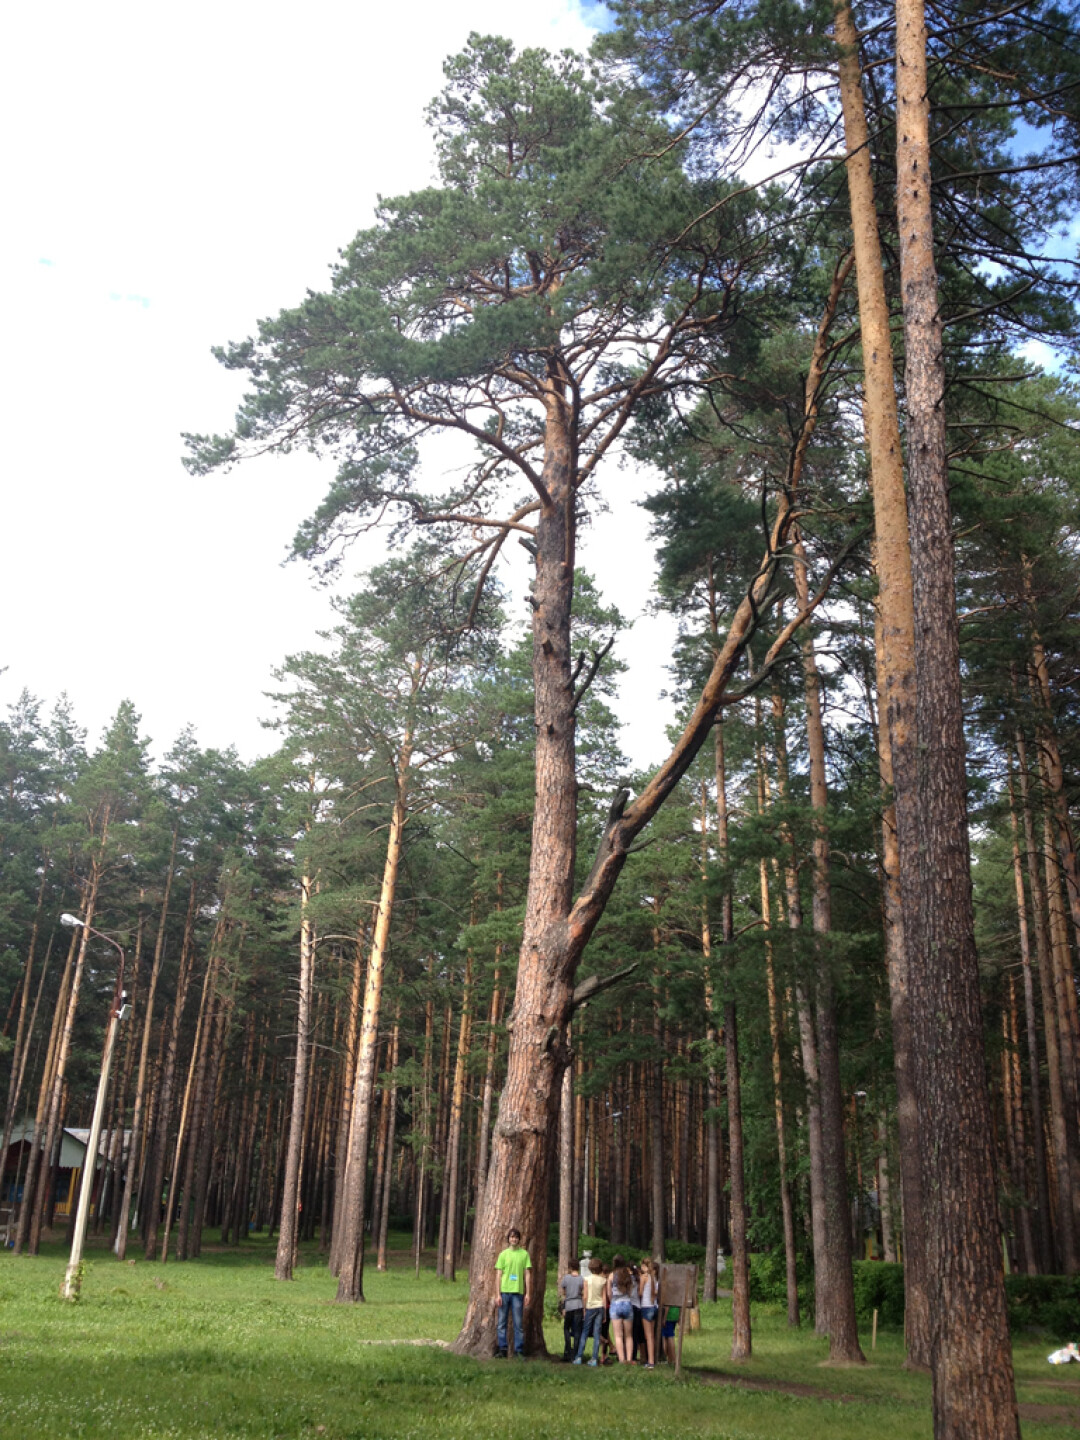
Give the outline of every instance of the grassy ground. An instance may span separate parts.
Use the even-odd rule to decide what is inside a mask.
[[[928,1379],[903,1371],[900,1337],[880,1333],[872,1365],[858,1370],[822,1367],[827,1347],[809,1332],[789,1333],[782,1315],[755,1314],[753,1360],[742,1367],[729,1364],[730,1324],[725,1304],[703,1313],[703,1330],[687,1337],[681,1382],[665,1369],[592,1370],[539,1362],[472,1362],[433,1347],[390,1342],[452,1339],[462,1316],[465,1283],[440,1284],[429,1271],[415,1279],[402,1237],[389,1274],[367,1273],[367,1305],[341,1308],[333,1303],[334,1282],[315,1254],[306,1254],[296,1282],[284,1286],[273,1279],[273,1245],[261,1238],[229,1252],[207,1245],[199,1262],[118,1264],[106,1251],[91,1251],[80,1304],[66,1306],[56,1295],[64,1267],[62,1245],[45,1246],[39,1258],[0,1256],[0,1440],[50,1436],[96,1440],[206,1440],[230,1437],[344,1440],[567,1440],[576,1432],[597,1440],[670,1440],[683,1436],[738,1440],[929,1440]],[[1076,1437],[1080,1425],[1080,1380],[1046,1365],[1047,1342],[1024,1341],[1015,1350],[1026,1437]],[[551,1324],[548,1345],[561,1353],[561,1326]]]

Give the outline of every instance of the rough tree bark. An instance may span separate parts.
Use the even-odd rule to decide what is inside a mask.
[[[937,1440],[1018,1440],[1019,1428],[1006,1309],[990,1108],[986,1081],[978,959],[975,947],[966,805],[965,751],[948,475],[944,364],[932,217],[926,29],[923,0],[897,0],[897,210],[905,344],[911,552],[915,625],[918,830],[922,863],[918,875],[917,936],[906,935],[927,1239],[927,1277],[930,1294],[934,1433]],[[907,885],[904,813],[899,811],[903,886]]]

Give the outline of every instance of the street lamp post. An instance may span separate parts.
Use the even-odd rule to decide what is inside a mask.
[[[120,958],[114,995],[110,1011],[99,1081],[81,1178],[72,1247],[65,1276],[60,1292],[61,1298],[70,1301],[78,1301],[81,1284],[81,1263],[96,1168],[97,1155],[112,1059],[118,1027],[126,1012],[123,987],[125,956],[123,949],[118,943],[75,916],[67,913],[61,915],[61,923],[70,927],[85,928],[89,934],[97,936],[117,950]]]

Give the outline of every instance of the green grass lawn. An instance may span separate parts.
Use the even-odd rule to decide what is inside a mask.
[[[663,1368],[591,1370],[541,1362],[472,1362],[431,1347],[386,1342],[453,1339],[463,1311],[466,1283],[440,1284],[429,1270],[415,1278],[401,1237],[390,1273],[366,1273],[367,1305],[346,1308],[333,1303],[335,1283],[315,1253],[305,1253],[296,1281],[286,1286],[273,1279],[273,1244],[260,1237],[230,1252],[208,1246],[198,1262],[119,1264],[103,1249],[90,1252],[81,1303],[67,1306],[56,1295],[64,1269],[63,1246],[45,1246],[39,1258],[0,1256],[0,1438],[75,1437],[98,1440],[203,1440],[212,1437],[323,1437],[327,1440],[489,1440],[563,1440],[580,1433],[597,1440],[707,1436],[735,1440],[792,1440],[819,1436],[847,1440],[922,1440],[930,1436],[928,1379],[903,1371],[900,1336],[880,1333],[872,1365],[857,1370],[822,1367],[827,1345],[806,1331],[789,1333],[782,1315],[754,1314],[754,1360],[740,1367],[731,1366],[729,1305],[703,1310],[703,1328],[686,1339],[682,1381]],[[1046,1365],[1047,1342],[1018,1343],[1015,1355],[1027,1437],[1076,1437],[1080,1424],[1080,1377]],[[561,1326],[551,1324],[548,1345],[561,1353]]]

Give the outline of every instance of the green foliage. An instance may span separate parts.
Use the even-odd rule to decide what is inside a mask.
[[[787,1298],[785,1257],[781,1248],[768,1252],[750,1253],[750,1301],[776,1307],[785,1307]],[[813,1270],[811,1256],[802,1253],[798,1258],[796,1273],[801,1307],[810,1307],[813,1303]]]
[[[857,1317],[864,1322],[871,1320],[874,1309],[879,1309],[879,1324],[902,1327],[904,1322],[904,1287],[903,1268],[902,1264],[873,1261],[857,1261],[854,1265],[854,1289]]]
[[[1080,1277],[1053,1275],[1035,1276],[1012,1274],[1005,1278],[1010,1328],[1014,1333],[1027,1330],[1039,1330],[1060,1341],[1074,1340],[1080,1333]]]

